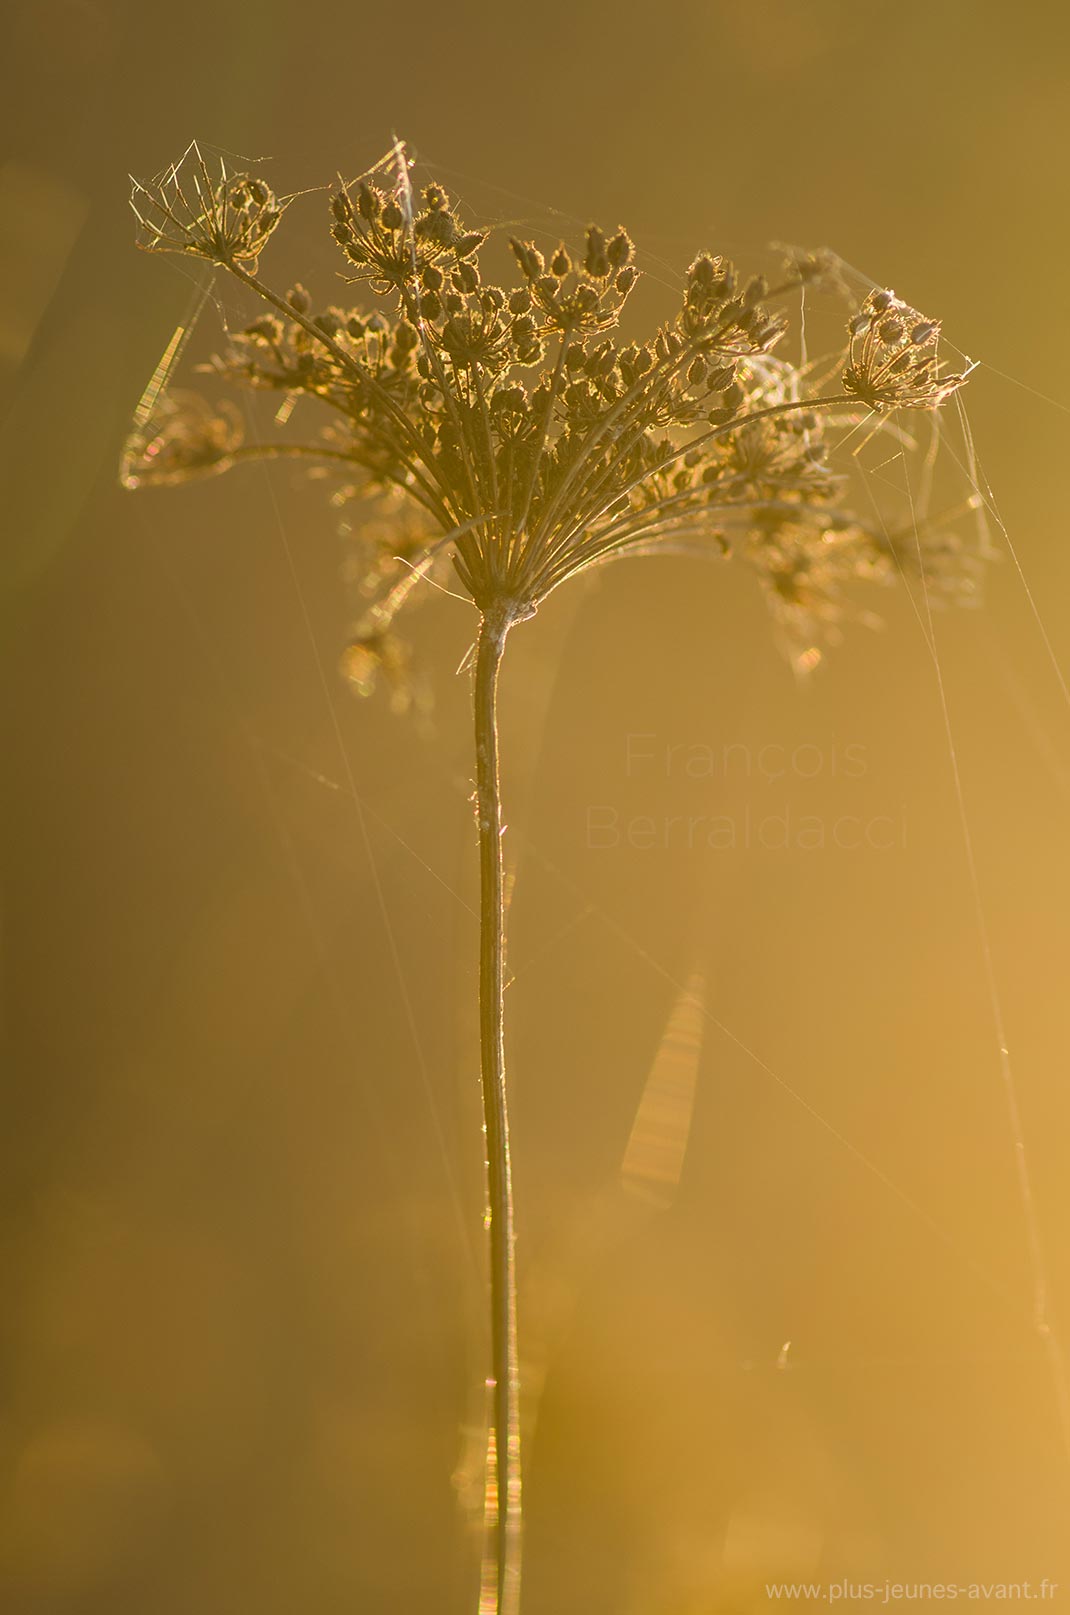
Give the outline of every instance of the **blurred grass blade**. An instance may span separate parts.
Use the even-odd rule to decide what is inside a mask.
[[[671,1204],[680,1181],[693,1114],[697,1073],[702,1049],[705,1014],[705,977],[695,971],[673,1005],[643,1090],[621,1166],[621,1179],[624,1189],[664,1210]]]

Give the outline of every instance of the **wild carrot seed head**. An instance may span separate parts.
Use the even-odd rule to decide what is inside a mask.
[[[130,202],[139,224],[138,245],[148,252],[170,251],[193,255],[227,267],[240,264],[255,274],[260,252],[279,223],[285,206],[261,177],[245,173],[229,174],[223,160],[211,167],[194,141],[180,159],[150,182],[133,181]]]
[[[195,146],[152,187],[136,186],[134,200],[149,249],[194,253],[233,271],[265,301],[264,310],[207,367],[224,384],[311,402],[305,436],[285,450],[337,475],[336,503],[362,496],[408,508],[420,526],[419,575],[448,562],[478,607],[526,617],[559,584],[598,563],[671,546],[737,553],[758,573],[779,624],[807,648],[849,611],[848,583],[885,574],[901,557],[883,529],[840,509],[846,482],[828,453],[840,428],[905,409],[936,409],[966,378],[945,372],[938,357],[939,327],[886,289],[869,293],[848,328],[839,390],[821,392],[810,369],[784,358],[785,295],[797,288],[843,287],[834,254],[791,250],[779,284],[742,276],[725,257],[703,252],[691,261],[677,313],[641,341],[619,330],[638,275],[629,234],[591,226],[579,247],[561,243],[547,257],[534,242],[513,238],[514,278],[502,286],[484,278],[485,232],[469,228],[441,185],[412,189],[407,155],[399,142],[371,175],[337,186],[328,202],[328,227],[351,273],[377,300],[373,307],[315,303],[301,285],[282,295],[256,278],[257,257],[281,218],[282,206],[259,177],[211,175]],[[123,466],[126,486],[169,482],[224,469],[235,462],[240,430],[230,410],[186,400],[132,436]],[[347,664],[362,688],[375,664],[395,677],[402,664],[391,630],[392,617],[413,591],[409,573],[385,583],[361,625]],[[951,587],[957,574],[943,534],[941,575]]]

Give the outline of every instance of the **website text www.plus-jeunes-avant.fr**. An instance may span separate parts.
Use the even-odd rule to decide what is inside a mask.
[[[881,1604],[930,1601],[941,1602],[1054,1602],[1060,1585],[1046,1577],[1038,1580],[955,1582],[900,1582],[889,1579],[882,1582],[869,1582],[845,1580],[826,1583],[790,1582],[765,1584],[765,1595],[771,1600],[813,1602],[832,1604],[858,1602]]]

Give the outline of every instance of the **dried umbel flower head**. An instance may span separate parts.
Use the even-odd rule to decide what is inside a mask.
[[[358,272],[349,279],[370,281],[374,290],[387,292],[424,284],[430,289],[443,283],[435,270],[444,263],[453,267],[472,257],[486,239],[484,233],[464,231],[448,204],[446,193],[437,185],[426,186],[418,202],[414,197],[409,176],[410,161],[401,143],[396,143],[385,165],[393,183],[387,190],[370,174],[351,185],[343,183],[330,196],[331,234],[352,267]]]
[[[133,429],[126,440],[120,470],[121,485],[129,489],[177,484],[198,476],[217,474],[229,468],[243,443],[244,433],[241,412],[231,400],[223,400],[213,406],[199,393],[183,390],[162,393],[142,422]]]
[[[838,255],[827,248],[804,248],[782,244],[774,244],[782,255],[785,278],[794,280],[800,288],[824,292],[847,301],[851,301],[851,289],[843,262]]]
[[[179,480],[264,454],[301,456],[339,473],[349,494],[402,497],[423,521],[428,551],[450,554],[457,577],[480,611],[521,621],[559,584],[596,564],[666,545],[699,544],[739,554],[767,579],[799,576],[800,549],[814,548],[814,577],[828,574],[828,531],[856,533],[848,554],[860,579],[880,575],[888,551],[880,530],[841,511],[833,528],[826,515],[843,501],[845,480],[831,470],[837,436],[870,415],[939,406],[966,378],[945,372],[938,358],[939,326],[886,290],[869,292],[846,332],[841,391],[821,393],[809,371],[776,356],[789,319],[781,304],[792,289],[843,286],[835,255],[791,249],[779,283],[744,277],[722,256],[701,252],[687,270],[679,310],[645,340],[622,339],[619,328],[638,273],[628,232],[591,227],[578,248],[562,243],[548,255],[529,239],[511,240],[516,277],[505,285],[484,279],[485,231],[469,228],[439,183],[413,187],[406,150],[399,141],[370,173],[329,193],[327,226],[344,259],[343,279],[361,281],[378,301],[369,307],[316,303],[302,286],[278,292],[258,277],[257,260],[283,209],[258,177],[211,173],[195,145],[152,187],[137,186],[134,200],[152,249],[197,254],[228,270],[260,296],[266,308],[211,361],[217,378],[237,387],[315,400],[324,421],[299,442],[277,438],[235,453],[234,422],[218,409],[184,409],[127,457],[127,485]],[[775,615],[799,656],[828,613],[792,608],[793,591],[782,585]],[[383,630],[413,589],[404,578],[376,601]]]
[[[844,390],[874,411],[884,412],[905,408],[936,409],[966,381],[966,375],[943,370],[938,353],[941,323],[927,318],[886,289],[875,289],[869,293],[850,327],[850,348],[843,376]]]
[[[181,158],[150,182],[132,181],[131,206],[139,222],[138,244],[146,251],[180,251],[229,268],[239,263],[255,274],[260,252],[281,219],[284,205],[262,178],[245,173],[229,174],[223,159],[210,168],[197,143],[193,141]]]

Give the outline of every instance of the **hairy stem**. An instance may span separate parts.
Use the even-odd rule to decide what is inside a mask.
[[[497,695],[499,667],[512,617],[509,608],[492,603],[482,614],[475,668],[475,732],[480,863],[480,953],[479,986],[481,1077],[486,1142],[487,1212],[490,1252],[491,1377],[494,1468],[486,1476],[485,1535],[479,1615],[516,1615],[520,1592],[521,1498],[519,1403],[513,1210],[503,1036],[505,927],[503,888],[502,823],[498,752]]]

